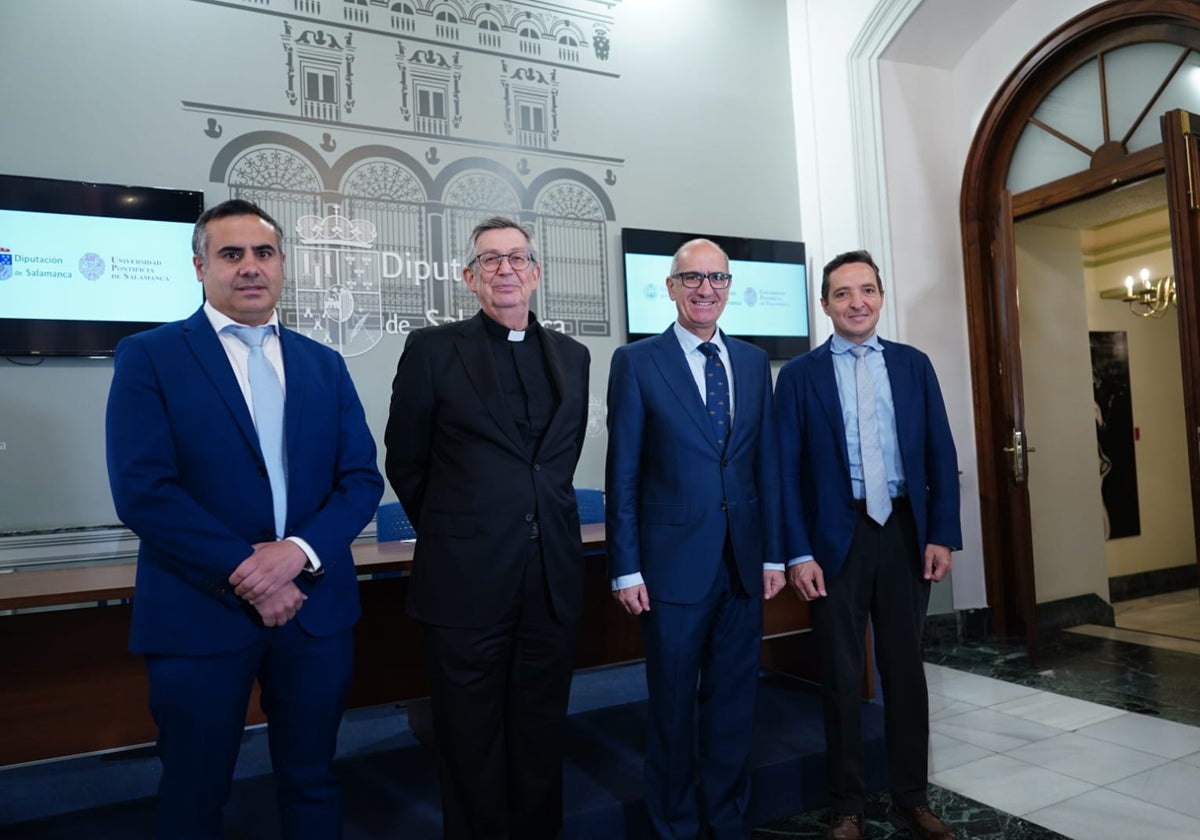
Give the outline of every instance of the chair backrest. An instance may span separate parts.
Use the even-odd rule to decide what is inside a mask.
[[[376,519],[376,537],[378,542],[416,539],[416,532],[402,506],[399,502],[390,502],[379,506]]]
[[[575,488],[576,497],[579,514],[580,524],[601,523],[605,521],[605,508],[603,491],[599,489],[585,488]]]

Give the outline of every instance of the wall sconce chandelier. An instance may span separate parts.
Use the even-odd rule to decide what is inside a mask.
[[[1131,312],[1142,317],[1162,318],[1168,310],[1177,306],[1176,284],[1174,278],[1169,275],[1152,280],[1148,269],[1143,268],[1137,281],[1132,275],[1126,278],[1123,286],[1102,291],[1099,295],[1105,299],[1115,299],[1129,303]]]

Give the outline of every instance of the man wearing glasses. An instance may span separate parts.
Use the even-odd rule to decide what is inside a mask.
[[[440,771],[445,838],[555,838],[562,826],[562,748],[583,580],[582,544],[572,480],[584,440],[588,408],[589,354],[585,346],[563,334],[542,328],[528,306],[542,274],[530,232],[514,220],[496,217],[480,223],[473,232],[462,278],[479,299],[480,311],[469,320],[424,328],[411,333],[397,367],[385,437],[387,478],[418,533],[407,598],[407,613],[421,623]]]
[[[666,284],[679,317],[663,334],[619,348],[612,358],[608,388],[607,547],[613,595],[627,614],[639,616],[646,653],[649,711],[645,764],[645,798],[656,838],[745,838],[749,788],[749,764],[762,625],[762,599],[772,597],[785,586],[778,530],[778,482],[769,361],[763,350],[723,334],[717,327],[732,281],[726,254],[712,241],[698,239],[685,243],[675,254]]]

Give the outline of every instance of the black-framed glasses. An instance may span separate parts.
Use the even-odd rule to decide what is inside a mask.
[[[706,273],[689,271],[687,272],[679,272],[670,276],[680,281],[686,288],[699,288],[706,279],[714,290],[720,290],[728,287],[732,279],[732,274],[725,272],[714,272]]]
[[[527,252],[517,251],[506,254],[488,253],[477,255],[472,262],[477,262],[484,271],[493,272],[498,271],[502,263],[506,258],[512,270],[519,271],[526,269],[536,261]]]

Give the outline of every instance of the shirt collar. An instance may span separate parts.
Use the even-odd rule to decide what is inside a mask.
[[[831,337],[831,344],[830,348],[832,353],[837,354],[849,353],[852,348],[859,345],[846,339],[835,332]],[[883,347],[879,340],[877,333],[873,333],[868,339],[861,343],[862,346],[866,346],[878,351],[883,351]]]
[[[674,333],[685,353],[695,352],[703,341],[698,337],[686,329],[676,321],[673,325]],[[720,349],[723,356],[729,356],[723,340],[721,331],[717,329],[710,341]]]
[[[219,334],[227,327],[232,325],[243,326],[238,322],[230,318],[213,307],[210,302],[206,301],[203,306],[205,314],[214,330]],[[273,310],[271,316],[266,325],[271,326],[275,334],[278,335],[279,329],[277,312]]]
[[[498,322],[481,309],[479,313],[482,319],[484,327],[489,336],[502,341],[523,340],[523,338],[514,339],[510,334],[517,331],[513,331]],[[535,337],[539,326],[536,316],[531,310],[528,316],[528,321],[525,338]]]

